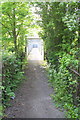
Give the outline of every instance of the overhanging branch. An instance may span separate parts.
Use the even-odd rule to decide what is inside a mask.
[[[6,28],[10,36],[11,36],[11,31],[10,33],[9,28],[2,23],[0,21],[1,25],[2,25]]]

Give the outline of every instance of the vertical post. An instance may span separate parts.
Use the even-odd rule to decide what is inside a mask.
[[[42,49],[41,47],[42,55],[42,60],[44,60],[44,44],[43,40],[40,41],[42,41],[41,45]]]

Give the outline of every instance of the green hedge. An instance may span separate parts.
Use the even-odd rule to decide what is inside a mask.
[[[14,99],[15,97],[15,93],[14,93],[16,89],[21,82],[24,78],[24,73],[21,67],[22,66],[24,62],[21,62],[21,59],[16,58],[14,54],[8,56],[6,55],[4,55],[3,58],[3,67],[2,71],[3,75],[2,78],[3,92],[2,96],[3,100],[1,101],[3,101],[3,105],[6,106],[10,105],[9,104],[9,102],[11,98]]]
[[[50,81],[52,86],[54,89],[54,94],[52,94],[52,96],[53,100],[57,102],[57,104],[56,102],[57,107],[61,107],[61,106],[67,111],[66,114],[67,118],[79,118],[79,105],[80,107],[79,100],[79,96],[77,96],[77,84],[78,76],[74,73],[73,73],[69,70],[68,69],[69,66],[72,65],[73,65],[76,70],[78,67],[78,60],[75,59],[74,56],[72,56],[68,54],[64,53],[61,58],[61,55],[59,58],[59,63],[58,72],[55,68],[55,65],[54,64],[50,66],[52,67],[49,68],[49,74],[50,78],[49,82]]]

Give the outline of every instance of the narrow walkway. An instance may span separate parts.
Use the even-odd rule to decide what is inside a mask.
[[[52,89],[49,86],[47,80],[48,82],[48,80],[45,69],[41,67],[40,62],[38,59],[38,58],[40,59],[39,55],[37,54],[39,53],[37,49],[34,49],[30,55],[29,58],[29,62],[28,67],[26,71],[26,76],[27,80],[25,80],[23,84],[21,86],[16,93],[16,97],[15,99],[11,101],[12,105],[12,107],[9,107],[6,111],[7,116],[8,114],[8,118],[64,118],[64,113],[58,110],[55,106],[51,99],[50,94],[52,93]],[[34,55],[35,56],[31,55],[34,53],[38,53]],[[32,59],[32,58],[36,58],[37,59]],[[30,59],[31,57],[31,61]]]

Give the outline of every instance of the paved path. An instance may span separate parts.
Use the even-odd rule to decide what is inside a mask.
[[[51,99],[50,94],[52,93],[53,89],[49,87],[48,83],[47,80],[48,82],[47,74],[44,68],[41,67],[40,63],[41,63],[40,59],[40,55],[38,50],[37,49],[33,49],[33,50],[28,58],[29,60],[28,69],[27,67],[26,74],[26,79],[17,91],[16,93],[16,97],[15,99],[11,101],[12,107],[10,107],[6,110],[6,114],[7,114],[9,118],[64,118],[64,113],[58,110],[55,106]],[[34,52],[34,56],[33,54]]]

